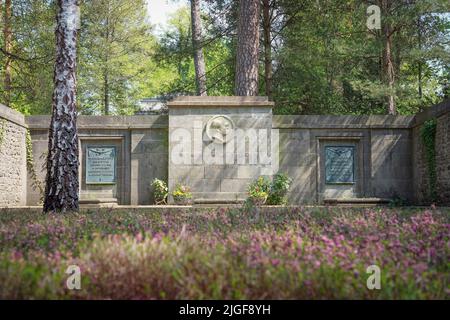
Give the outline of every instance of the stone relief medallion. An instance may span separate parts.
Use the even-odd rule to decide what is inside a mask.
[[[233,136],[234,124],[232,120],[228,117],[223,115],[213,116],[206,124],[205,131],[207,137],[212,141],[219,144],[224,144],[228,142]]]

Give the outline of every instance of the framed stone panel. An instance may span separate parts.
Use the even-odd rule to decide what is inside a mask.
[[[104,135],[88,136],[86,131],[80,133],[80,201],[87,203],[95,202],[109,203],[128,204],[129,199],[125,192],[130,189],[127,179],[127,171],[126,164],[128,161],[125,152],[128,142],[126,137],[117,135]],[[105,158],[104,168],[100,168],[100,172],[95,174],[92,170],[92,167],[87,168],[90,161],[98,155],[93,155],[92,150],[101,150],[107,148],[110,154],[103,155]],[[115,157],[112,157],[110,148],[115,148],[114,153]],[[89,156],[90,160],[88,160],[88,149],[92,152]],[[98,165],[103,166],[97,163],[94,168]]]
[[[99,146],[86,146],[86,184],[92,185],[93,184],[116,184],[117,180],[116,174],[117,156],[117,150],[115,146]]]
[[[368,150],[369,132],[364,130],[358,131],[340,131],[336,132],[328,130],[318,130],[316,134],[317,166],[317,198],[319,203],[324,203],[325,200],[344,199],[354,199],[366,196],[367,184],[368,182],[366,178],[370,176],[370,163]],[[342,178],[336,179],[331,178],[338,177],[337,173],[330,175],[326,162],[327,158],[326,151],[328,147],[349,148],[353,149],[353,156],[352,158],[350,153],[341,155],[342,166],[348,169],[349,172],[354,174],[342,174]],[[353,159],[353,170],[351,170],[350,162],[348,159]],[[339,165],[334,166],[338,172]],[[344,156],[348,156],[346,162]],[[349,166],[343,166],[345,162]],[[354,182],[344,182],[342,181],[353,181]],[[331,181],[340,181],[338,182],[329,182]],[[328,166],[331,164],[329,160]]]
[[[325,180],[326,184],[355,184],[355,146],[325,146]]]

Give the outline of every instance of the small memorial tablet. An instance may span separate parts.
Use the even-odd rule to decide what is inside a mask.
[[[354,171],[354,152],[355,148],[352,146],[326,146],[325,149],[325,176],[327,184],[340,184],[353,183],[355,182]]]
[[[116,181],[116,147],[103,147],[91,146],[87,147],[86,168],[86,184],[114,184]]]

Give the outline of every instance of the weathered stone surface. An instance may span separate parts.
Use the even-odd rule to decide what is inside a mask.
[[[0,105],[0,207],[9,207],[26,205],[26,151],[25,140],[26,130],[22,115],[5,106]]]
[[[436,149],[436,167],[437,177],[436,186],[438,198],[439,203],[445,205],[450,205],[450,112],[440,116],[437,120]]]
[[[399,128],[410,128],[414,121],[415,116],[364,115],[358,116],[344,115],[346,116],[324,115],[317,115],[279,116],[273,116],[273,127],[286,129],[291,128],[314,129],[319,129],[323,128],[328,129],[351,129],[374,128],[390,128],[394,129]]]
[[[412,148],[412,142],[409,130],[403,129],[397,130],[372,130],[371,135],[371,185],[372,187],[369,196],[383,198],[391,198],[395,197],[412,202],[412,160],[411,156]]]
[[[272,124],[272,107],[273,103],[262,97],[181,97],[169,103],[169,187],[171,191],[177,182],[184,183],[190,187],[194,196],[201,195],[213,199],[220,199],[222,193],[227,193],[227,199],[234,199],[247,191],[249,183],[263,173],[263,166],[259,164],[259,155],[258,130],[263,129],[270,144]],[[232,140],[227,139],[225,144],[214,144],[205,132],[206,125],[215,117],[221,115],[229,121],[230,126],[235,129]],[[178,163],[177,159],[185,159],[191,163]],[[226,159],[231,159],[232,163],[227,163]],[[200,149],[195,149],[197,144]]]
[[[116,144],[121,149],[117,167],[119,180],[117,186],[87,186],[83,184],[84,176],[83,172],[84,163],[82,163],[81,177],[82,181],[80,192],[83,198],[116,198],[119,204],[147,205],[153,203],[153,191],[151,187],[151,183],[155,177],[166,181],[168,177],[168,137],[167,133],[168,120],[167,116],[120,116],[92,117],[84,116],[79,118],[79,130],[81,145],[88,143],[112,145]],[[41,170],[44,161],[47,147],[49,116],[31,116],[26,119],[29,126],[33,142],[33,152],[38,179],[43,181],[45,176],[45,170]],[[38,191],[31,188],[31,183],[28,183],[27,201],[28,205],[36,205],[39,201],[41,196]]]
[[[248,184],[259,176],[267,173],[267,167],[261,164],[251,165],[249,160],[258,156],[254,149],[255,143],[248,139],[242,163],[238,161],[237,152],[238,140],[232,150],[225,149],[223,157],[233,159],[233,164],[204,164],[204,153],[194,150],[194,143],[184,141],[181,155],[188,155],[191,164],[172,165],[169,160],[171,153],[176,147],[175,141],[170,141],[170,130],[182,128],[190,135],[199,130],[202,137],[205,123],[214,115],[227,115],[237,127],[263,129],[277,129],[279,134],[279,170],[293,179],[289,200],[291,204],[318,203],[327,198],[390,198],[399,197],[415,204],[429,204],[429,175],[420,131],[424,121],[437,118],[436,153],[437,187],[438,203],[442,205],[450,205],[450,103],[446,102],[431,108],[416,116],[272,116],[271,110],[272,106],[265,98],[188,97],[182,98],[171,107],[168,116],[118,116],[98,117],[82,116],[78,118],[81,146],[88,143],[114,145],[120,149],[117,166],[119,177],[117,186],[87,186],[81,182],[81,193],[84,198],[93,201],[115,198],[120,205],[147,205],[153,203],[153,191],[150,185],[154,178],[165,180],[172,189],[177,182],[185,183],[192,188],[194,199],[207,202],[222,201],[234,201],[245,198]],[[0,121],[5,124],[4,140],[0,147],[0,206],[37,205],[42,195],[33,189],[31,177],[27,178],[25,140],[26,127],[30,128],[37,179],[44,182],[45,172],[43,168],[47,151],[48,127],[50,120],[48,116],[34,116],[26,117],[10,109],[0,105]],[[341,145],[352,144],[357,146],[357,184],[354,188],[347,186],[324,186],[323,146],[331,144]],[[84,179],[83,149],[81,149],[81,179]],[[212,142],[201,141],[202,148]]]
[[[413,161],[413,197],[416,204],[426,205],[431,203],[429,171],[426,156],[426,151],[423,143],[421,130],[425,121],[435,118],[437,123],[436,130],[435,150],[436,152],[436,192],[438,205],[450,205],[450,101],[446,101],[423,112],[417,115],[412,129],[413,145],[412,157]]]

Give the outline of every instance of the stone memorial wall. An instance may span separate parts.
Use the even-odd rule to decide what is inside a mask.
[[[93,204],[148,205],[153,203],[153,194],[150,184],[155,177],[164,180],[168,180],[168,116],[78,116],[78,124],[80,147],[80,194],[81,204]],[[48,144],[48,129],[50,121],[50,116],[31,116],[26,118],[33,142],[33,150],[36,168],[42,168]],[[87,170],[87,150],[90,147],[102,150],[115,148],[114,164],[111,158],[102,163],[100,167],[96,163],[96,177],[91,176]],[[28,184],[27,195],[27,204],[34,205],[40,200],[40,193]],[[38,169],[38,180],[44,181],[46,172]],[[104,174],[108,181],[98,181]],[[112,170],[115,170],[115,177],[111,180]]]
[[[191,187],[195,203],[234,203],[245,198],[248,184],[262,174],[269,177],[276,173],[283,172],[293,179],[289,200],[290,204],[316,204],[331,201],[401,200],[411,204],[429,204],[429,175],[425,151],[420,132],[425,122],[431,119],[436,120],[436,187],[438,204],[450,205],[450,102],[445,102],[415,116],[315,116],[301,115],[281,116],[272,114],[273,104],[263,97],[180,97],[169,104],[169,115],[109,116],[79,116],[78,121],[80,152],[80,193],[81,205],[148,205],[154,203],[151,182],[155,178],[167,181],[171,191],[178,182]],[[48,144],[49,116],[24,116],[0,104],[0,127],[2,131],[0,149],[0,207],[11,206],[38,205],[42,196],[39,190],[33,187],[35,183],[27,173],[25,137],[27,128],[31,136],[36,180],[43,185],[45,177],[44,165]]]

